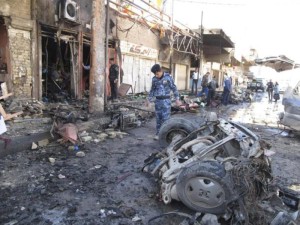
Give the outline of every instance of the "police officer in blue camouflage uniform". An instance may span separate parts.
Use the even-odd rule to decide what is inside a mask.
[[[159,64],[154,64],[156,65],[152,66],[151,71],[155,75],[152,79],[152,84],[148,99],[146,103],[148,106],[150,102],[155,102],[156,122],[156,134],[155,138],[157,141],[158,137],[158,134],[161,126],[164,122],[170,118],[171,110],[171,95],[170,97],[171,91],[172,91],[176,99],[176,104],[179,105],[181,104],[179,100],[179,94],[176,85],[175,85],[173,80],[169,73],[163,72]]]

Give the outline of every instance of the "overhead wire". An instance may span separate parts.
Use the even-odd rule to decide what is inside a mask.
[[[230,3],[214,2],[203,1],[191,0],[175,0],[173,1],[188,3],[193,3],[207,5],[211,5],[226,6],[244,6],[247,4],[235,3]]]

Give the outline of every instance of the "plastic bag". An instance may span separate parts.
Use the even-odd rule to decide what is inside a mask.
[[[7,130],[4,120],[3,116],[0,114],[0,135],[6,132]]]

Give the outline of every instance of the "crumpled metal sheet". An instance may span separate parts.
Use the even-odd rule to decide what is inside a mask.
[[[289,87],[284,94],[283,98],[282,103],[284,106],[284,112],[283,117],[280,122],[284,125],[296,130],[300,130],[300,96],[299,83],[298,83],[295,88]]]

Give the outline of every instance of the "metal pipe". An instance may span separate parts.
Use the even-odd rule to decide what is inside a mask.
[[[128,2],[128,3],[133,5],[139,9],[144,11],[148,13],[157,19],[161,20],[163,19],[158,16],[154,14],[149,12],[150,11],[134,3],[129,0],[124,0],[122,1]]]
[[[204,150],[201,155],[196,155],[189,159],[183,163],[182,163],[175,168],[171,168],[164,173],[162,179],[167,179],[172,173],[177,171],[191,163],[199,160],[206,155],[214,150],[215,150],[219,147],[225,144],[231,140],[235,138],[234,134],[229,136],[211,145],[204,149]]]
[[[105,65],[106,71],[105,69],[104,84],[104,107],[106,107],[107,103],[107,84],[106,86],[107,80],[107,72],[109,71],[108,64],[109,59],[108,58],[108,51],[109,39],[108,41],[109,35],[109,21],[110,23],[109,10],[110,0],[107,0],[106,11],[106,28],[105,32],[106,36],[105,43]]]
[[[200,71],[202,74],[202,61],[201,63],[202,59],[202,48],[203,44],[202,46],[203,42],[203,10],[201,13],[201,20],[200,33],[199,48],[199,63],[198,76],[200,76]]]
[[[203,136],[205,137],[200,137],[191,141],[188,142],[182,145],[182,147],[175,152],[174,153],[172,146],[170,149],[169,147],[167,151],[169,155],[169,156],[162,161],[155,167],[151,173],[153,176],[156,173],[159,168],[160,168],[167,162],[172,158],[179,154],[181,152],[185,150],[189,147],[200,142],[204,142],[202,141],[206,139],[211,139],[212,136]]]
[[[171,29],[171,33],[170,48],[170,58],[169,60],[170,74],[172,73],[173,59],[173,47],[174,43],[173,36],[173,32]],[[174,19],[173,21],[174,15],[174,0],[172,0],[172,8],[171,15],[172,13],[171,18],[171,27],[173,27],[173,25]],[[176,79],[175,74],[174,75],[174,79]]]
[[[160,10],[159,10],[144,0],[141,0],[142,2],[154,9],[158,11],[163,15],[167,16],[167,17],[171,18],[171,17]]]
[[[164,22],[166,22],[169,27],[170,30],[173,30],[180,33],[180,34],[189,36],[189,35],[193,36],[195,35],[189,34],[190,35],[185,34],[182,29],[178,28],[178,27],[171,24],[172,23],[168,21],[164,21],[160,18],[155,15],[151,14],[149,14]],[[129,9],[126,9],[126,10],[135,15],[140,16],[139,14]],[[119,7],[123,7],[123,6],[119,4],[114,2],[109,2]],[[143,17],[144,20],[148,22],[153,23],[153,21],[147,20],[146,17]],[[134,19],[129,16],[121,14],[124,17],[131,19]],[[149,11],[142,8],[138,8],[145,11]],[[126,1],[129,3],[133,3],[127,0],[123,0]],[[114,9],[112,10],[115,10],[117,12],[119,11]],[[141,23],[142,23],[142,21],[138,21]],[[158,21],[154,21],[157,23],[158,23]],[[161,22],[160,24],[162,25]]]

